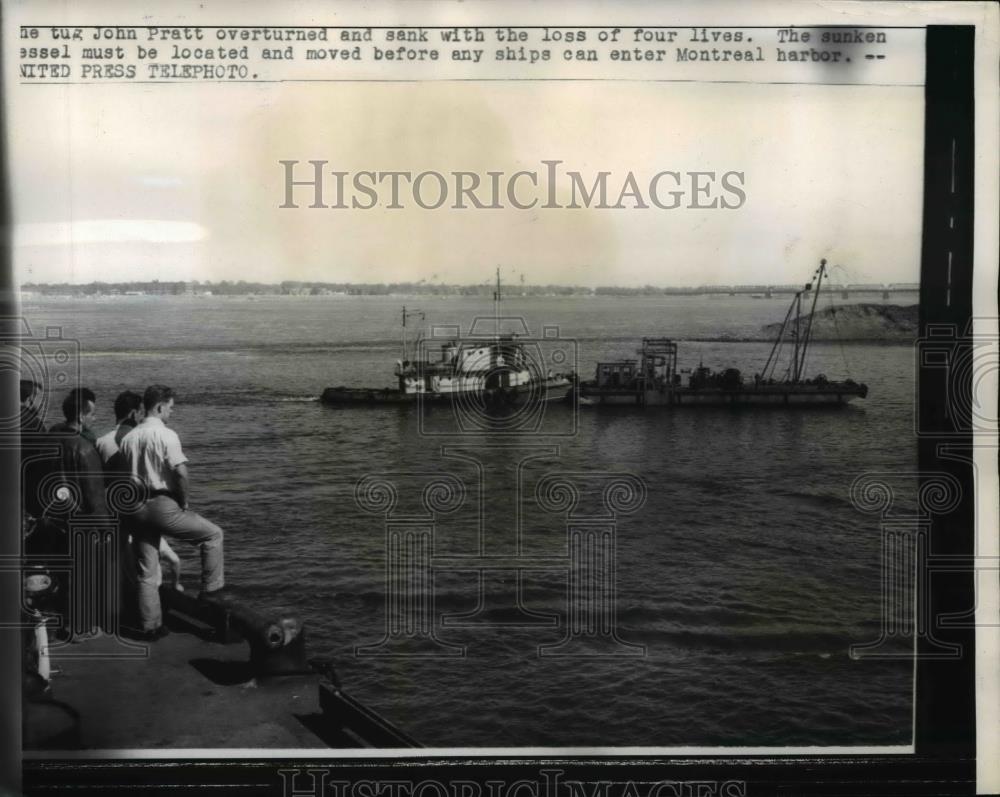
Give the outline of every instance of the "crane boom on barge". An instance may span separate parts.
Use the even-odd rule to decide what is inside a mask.
[[[635,359],[597,363],[595,379],[579,383],[576,394],[583,405],[621,405],[693,407],[702,406],[822,406],[843,405],[868,395],[868,386],[851,380],[834,381],[821,374],[811,379],[803,379],[818,297],[826,271],[826,260],[822,260],[811,281],[795,294],[762,373],[746,380],[739,369],[729,368],[717,373],[702,365],[693,370],[686,385],[677,367],[678,344],[670,338],[643,338],[639,361]],[[787,336],[792,338],[792,355],[784,374],[780,376],[775,372]],[[812,292],[812,307],[805,320],[802,316],[802,300]]]

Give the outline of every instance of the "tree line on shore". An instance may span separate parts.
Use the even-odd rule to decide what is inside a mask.
[[[420,282],[376,283],[337,283],[298,281],[284,281],[280,283],[268,283],[241,281],[158,281],[110,282],[92,282],[83,284],[63,283],[23,283],[21,291],[44,295],[66,296],[163,295],[329,295],[333,294],[354,295],[389,295],[396,294],[492,297],[495,287],[492,283],[466,285]],[[698,293],[699,288],[667,288],[648,285],[637,287],[612,286],[588,287],[547,284],[543,285],[511,285],[503,288],[505,294],[514,296],[551,295],[564,296],[613,295],[627,296]]]

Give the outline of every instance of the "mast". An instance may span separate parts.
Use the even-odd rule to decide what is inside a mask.
[[[802,294],[813,289],[813,282],[806,284],[803,290],[796,292],[783,320],[777,337],[770,352],[761,375],[761,379],[767,379],[769,370],[777,368],[786,331],[790,326],[794,326],[792,333],[795,339],[793,355],[786,371],[786,378],[790,378],[792,382],[798,382],[804,373],[808,348],[811,338],[811,328],[826,267],[826,260],[823,259],[813,277],[816,285],[808,322],[805,329],[805,335],[800,338],[801,324],[801,306]],[[795,314],[794,322],[791,321],[793,310]]]
[[[499,341],[500,336],[500,311],[501,293],[500,268],[497,266],[496,273],[496,288],[494,294],[495,335]]]
[[[409,317],[418,316],[422,319],[425,319],[425,314],[421,311],[417,310],[413,311],[408,311],[407,308],[403,305],[401,314],[402,318],[402,338],[403,360],[408,362],[407,339],[406,334],[407,320]]]
[[[800,374],[804,372],[808,347],[810,341],[812,324],[815,317],[815,313],[822,282],[825,271],[826,263],[826,259],[821,259],[820,266],[816,273],[816,288],[813,295],[813,299],[808,323],[802,348],[801,357],[801,362],[798,370]]]
[[[795,383],[799,381],[799,358],[800,342],[799,338],[800,324],[801,299],[802,291],[798,291],[795,296],[795,303],[794,350],[792,366],[792,382]]]
[[[402,308],[402,344],[403,360],[404,362],[408,361],[406,341],[406,325],[407,313],[405,305]]]

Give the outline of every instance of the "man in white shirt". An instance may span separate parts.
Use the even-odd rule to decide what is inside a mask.
[[[139,393],[127,390],[117,395],[114,405],[116,426],[96,440],[95,446],[101,457],[109,483],[113,483],[115,479],[129,476],[129,468],[120,451],[120,444],[123,438],[139,424],[142,412],[143,398]],[[127,527],[127,518],[123,517],[120,557],[123,578],[122,591],[123,596],[135,596],[137,589],[138,579],[132,534]],[[168,543],[165,537],[161,537],[159,547],[161,563],[165,560],[170,563],[173,574],[173,585],[178,591],[183,591],[180,581],[181,568],[179,559]]]
[[[153,385],[146,389],[143,399],[146,417],[120,441],[121,452],[130,472],[147,490],[147,499],[131,518],[137,559],[139,610],[141,628],[145,639],[155,640],[169,632],[163,627],[158,587],[160,573],[159,556],[160,539],[164,535],[199,546],[201,556],[201,595],[207,597],[219,592],[224,586],[223,563],[223,532],[218,526],[188,509],[188,482],[187,461],[176,433],[165,425],[172,412],[174,401],[173,390],[162,385]]]

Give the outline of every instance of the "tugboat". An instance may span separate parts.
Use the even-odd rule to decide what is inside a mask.
[[[395,365],[396,386],[377,389],[346,387],[325,388],[320,401],[329,404],[397,404],[449,402],[457,399],[470,400],[480,407],[499,409],[553,401],[566,401],[576,381],[574,374],[551,373],[541,367],[542,357],[532,352],[533,347],[520,340],[516,334],[501,332],[500,308],[502,297],[499,268],[497,271],[494,308],[495,331],[492,336],[448,340],[436,345],[436,351],[420,334],[412,344],[407,341],[407,320],[415,316],[424,317],[419,311],[402,310],[402,357]]]
[[[868,386],[851,380],[831,381],[822,373],[810,379],[803,378],[817,301],[826,271],[826,260],[822,260],[811,281],[795,294],[762,372],[747,380],[737,367],[714,372],[702,364],[691,373],[686,385],[677,367],[677,342],[667,338],[643,338],[640,359],[598,363],[594,380],[581,382],[576,390],[580,405],[700,406],[837,406],[868,395]],[[791,358],[783,373],[778,371],[779,356],[790,337]],[[802,318],[802,299],[812,292],[812,305],[808,318]]]

